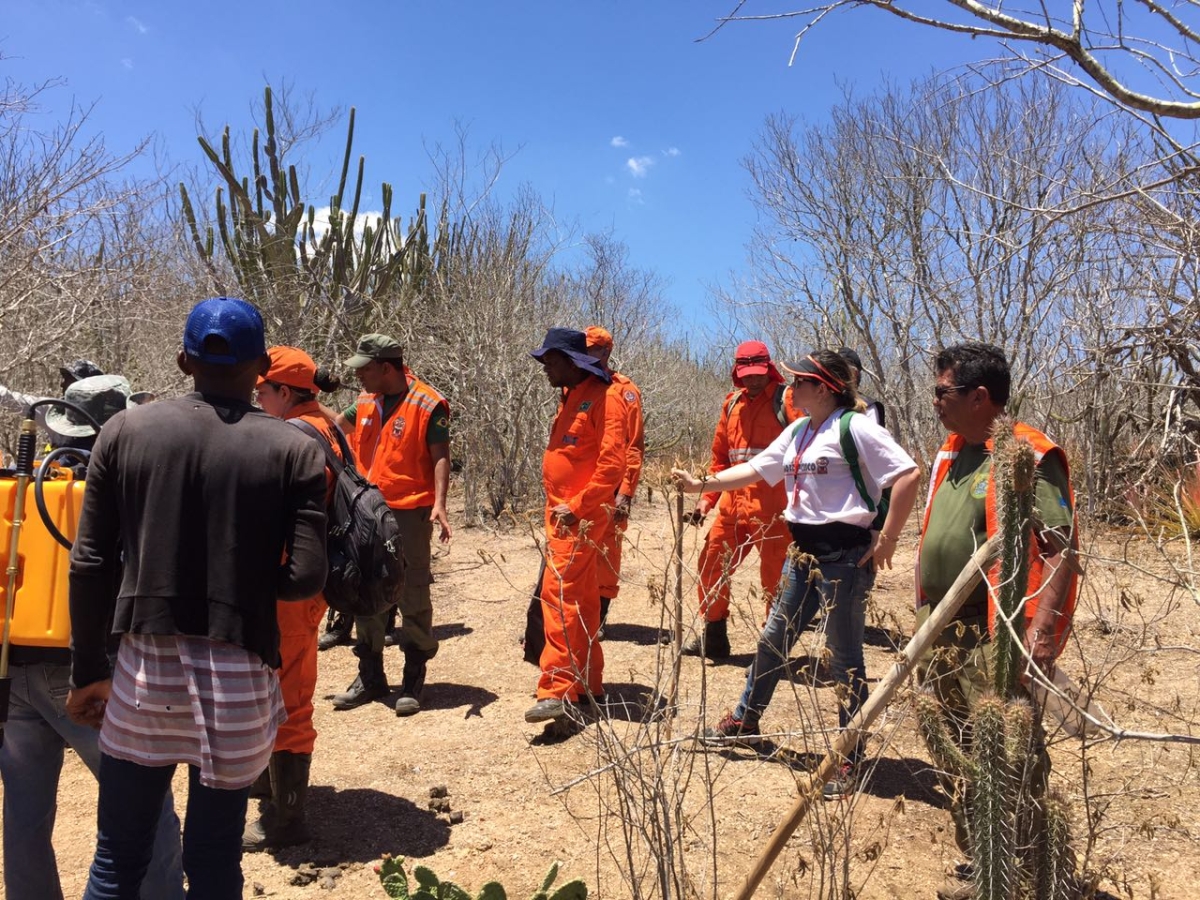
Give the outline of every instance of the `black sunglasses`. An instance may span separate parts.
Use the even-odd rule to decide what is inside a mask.
[[[962,385],[936,385],[933,390],[935,398],[938,400],[944,399],[944,397],[951,393],[960,393],[974,389],[970,386]]]

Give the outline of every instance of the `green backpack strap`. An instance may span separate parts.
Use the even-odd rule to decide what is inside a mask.
[[[843,410],[839,417],[839,423],[840,443],[843,456],[849,467],[856,486],[869,511],[876,512],[876,505],[870,496],[863,477],[859,461],[859,456],[856,443],[851,432],[851,421],[853,416],[859,414],[853,410]]]
[[[858,413],[852,410],[844,410],[841,414],[839,420],[840,443],[843,455],[847,463],[857,488],[869,511],[877,513],[870,527],[873,530],[878,531],[882,529],[890,502],[891,488],[885,488],[878,504],[873,501],[867,489],[859,461],[858,449],[851,430],[852,417]]]

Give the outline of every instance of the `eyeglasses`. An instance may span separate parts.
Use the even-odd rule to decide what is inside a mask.
[[[961,393],[973,389],[972,387],[964,385],[936,385],[933,390],[934,395],[937,400],[943,400],[948,394],[955,393]]]
[[[741,357],[735,358],[735,366],[739,367],[759,365],[768,365],[770,362],[770,356],[756,356],[754,357]]]

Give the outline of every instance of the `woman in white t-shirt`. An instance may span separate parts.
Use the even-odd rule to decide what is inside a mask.
[[[919,482],[919,467],[886,430],[861,414],[863,405],[854,388],[848,363],[832,351],[819,350],[804,358],[795,368],[783,366],[794,377],[792,402],[807,414],[782,432],[768,448],[749,461],[700,479],[676,468],[671,474],[686,493],[735,490],[762,480],[774,485],[783,479],[789,503],[784,514],[794,541],[782,574],[779,595],[761,635],[741,699],[734,711],[705,735],[715,742],[753,744],[760,738],[759,722],[781,677],[789,672],[788,655],[799,636],[822,608],[833,676],[847,693],[839,709],[839,722],[844,727],[867,696],[863,650],[866,600],[878,566],[890,567],[897,538],[913,507]],[[853,791],[861,746],[855,749],[823,793],[827,799],[837,799]],[[883,523],[875,522],[884,488],[893,489]],[[851,439],[858,458],[857,475],[843,451]]]

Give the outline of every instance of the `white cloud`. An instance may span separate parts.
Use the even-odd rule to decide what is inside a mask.
[[[374,230],[382,216],[382,211],[360,210],[355,221],[355,235],[361,238],[365,226],[370,225]],[[329,229],[330,221],[329,216],[331,207],[325,206],[316,209],[314,213],[313,229],[319,241]],[[307,215],[302,219],[302,227],[307,230]],[[348,211],[343,211],[344,216]]]
[[[127,70],[132,70],[134,67],[134,63],[132,59],[128,58],[122,58],[120,61],[121,65]]]
[[[681,151],[676,147],[673,146],[664,151],[664,154],[669,157],[677,157],[681,155]]]
[[[613,137],[610,142],[610,145],[615,148],[623,148],[628,146],[628,141],[623,137],[618,135]]]
[[[125,20],[127,24],[140,34],[146,34],[150,29],[144,23],[134,16],[127,16]]]
[[[636,188],[630,188],[628,192],[628,198],[632,203],[643,206],[644,202],[641,189]]]
[[[643,178],[647,176],[649,170],[655,163],[655,158],[648,156],[632,157],[627,160],[626,166],[630,173],[636,178]]]

